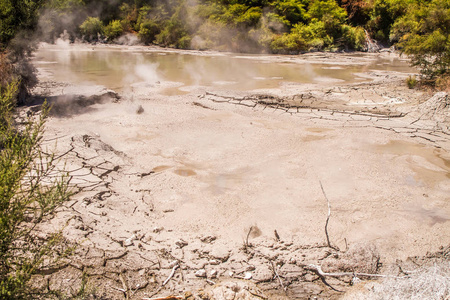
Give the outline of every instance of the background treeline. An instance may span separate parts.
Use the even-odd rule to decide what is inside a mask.
[[[143,43],[179,48],[210,49],[227,50],[241,52],[295,53],[314,50],[365,50],[367,35],[386,46],[401,42],[406,38],[412,39],[412,35],[425,35],[441,28],[441,33],[433,33],[442,44],[442,36],[446,36],[448,45],[448,31],[450,19],[450,0],[444,0],[96,0],[50,0],[45,5],[44,17],[40,25],[43,33],[50,40],[56,38],[66,29],[72,39],[82,38],[88,41],[104,40],[113,41],[125,33],[135,33]]]

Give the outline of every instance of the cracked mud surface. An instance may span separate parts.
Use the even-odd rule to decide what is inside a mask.
[[[47,271],[51,286],[79,287],[83,272],[104,299],[137,299],[178,295],[191,299],[272,299],[337,298],[350,286],[351,276],[322,280],[308,265],[320,265],[325,272],[350,272],[377,273],[397,259],[423,255],[449,243],[450,199],[450,108],[448,94],[434,95],[404,87],[404,73],[375,72],[367,75],[372,81],[345,85],[288,85],[278,89],[247,91],[212,90],[206,87],[192,87],[187,95],[166,96],[159,93],[158,85],[135,87],[133,94],[116,93],[100,88],[88,88],[55,82],[51,76],[43,76],[36,93],[46,95],[57,107],[47,124],[45,145],[59,154],[79,192],[46,225],[52,230],[64,227],[64,235],[68,240],[79,244],[75,255],[59,269]],[[331,204],[331,217],[328,227],[331,243],[340,251],[327,247],[324,229],[327,212],[327,202],[321,190],[320,181]]]

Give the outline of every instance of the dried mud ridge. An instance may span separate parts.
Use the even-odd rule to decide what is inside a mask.
[[[342,126],[357,127],[371,127],[395,132],[410,137],[420,139],[439,148],[450,149],[450,96],[444,92],[437,93],[425,101],[420,102],[420,94],[414,95],[415,91],[410,91],[400,88],[396,91],[389,87],[392,83],[380,82],[382,83],[366,83],[342,87],[336,87],[329,89],[312,90],[289,96],[280,96],[268,94],[234,95],[208,92],[198,97],[202,102],[193,103],[208,109],[206,100],[214,102],[242,106],[254,109],[267,110],[276,113],[286,113],[296,117],[300,117],[309,120],[323,120],[332,121]],[[349,99],[363,99],[355,103],[351,103]],[[385,89],[389,92],[379,92]]]
[[[170,209],[155,206],[148,189],[134,189],[135,197],[127,199],[117,191],[137,182],[142,186],[158,174],[151,170],[140,170],[133,166],[129,158],[95,136],[85,134],[69,136],[67,147],[60,155],[71,166],[78,166],[68,171],[79,194],[59,212],[68,241],[79,241],[74,255],[54,268],[42,270],[43,277],[41,283],[49,289],[62,289],[69,293],[76,294],[88,278],[87,292],[95,293],[99,299],[143,299],[157,297],[164,299],[331,299],[340,297],[356,279],[372,279],[359,273],[379,274],[383,264],[376,250],[366,245],[353,245],[349,249],[341,250],[326,244],[302,245],[286,240],[275,232],[271,240],[259,238],[257,227],[249,228],[246,241],[234,248],[224,244],[213,234],[207,232],[198,236],[176,236],[176,232],[158,226],[158,217],[165,216],[170,217]],[[347,94],[343,90],[352,93],[352,87],[334,88],[329,91],[309,91],[292,96],[279,97],[268,95],[233,96],[207,92],[192,103],[208,110],[210,101],[247,106],[253,109],[266,109],[311,119],[323,119],[335,121],[342,126],[374,127],[421,139],[437,147],[449,149],[450,139],[449,123],[450,109],[448,94],[437,94],[413,109],[405,108],[386,103],[380,105],[369,85],[364,89],[374,97],[365,106],[355,111],[341,99]],[[411,264],[422,265],[433,259],[449,260],[449,250],[449,246],[438,253],[397,263],[393,275],[408,276],[406,270]],[[146,226],[131,232],[120,231],[120,226],[110,231],[104,229],[105,224],[121,224],[120,218],[134,218],[146,220]],[[99,95],[92,98],[79,98],[80,107],[87,110],[90,105],[106,100]],[[344,272],[343,276],[328,276],[327,274]],[[55,99],[56,105],[65,104],[59,100]],[[71,112],[63,111],[66,117]],[[113,100],[117,101],[118,97],[113,95]]]

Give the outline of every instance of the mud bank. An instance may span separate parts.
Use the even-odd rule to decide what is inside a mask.
[[[383,273],[398,259],[423,255],[449,244],[450,228],[450,140],[448,94],[434,96],[407,88],[403,81],[409,73],[369,70],[360,76],[366,80],[346,84],[325,82],[310,84],[283,82],[278,87],[245,91],[194,85],[186,86],[184,95],[166,95],[165,88],[171,83],[159,82],[133,83],[133,90],[112,91],[103,87],[63,82],[41,67],[40,84],[34,92],[54,103],[54,112],[47,124],[45,145],[60,155],[79,192],[48,224],[48,229],[63,228],[68,241],[79,243],[74,257],[48,278],[53,286],[77,286],[81,284],[81,274],[87,274],[97,293],[107,299],[137,299],[177,295],[192,299],[269,299],[339,298],[349,286],[352,276],[324,281],[310,265],[320,265],[324,272],[348,272]],[[342,61],[342,56],[317,54],[314,59],[329,62],[330,68]],[[331,214],[327,228],[332,248],[327,247],[325,229],[329,202]],[[246,58],[251,59],[279,60],[287,57]],[[351,60],[355,63],[364,63],[364,58]]]

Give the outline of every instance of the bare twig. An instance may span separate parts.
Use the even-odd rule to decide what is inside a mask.
[[[142,300],[173,300],[184,299],[184,297],[180,296],[166,296],[168,297],[148,298],[142,298]]]
[[[130,299],[129,290],[130,290],[128,286],[128,284],[126,280],[123,275],[123,273],[121,273],[120,275],[119,273],[119,278],[122,284],[124,292],[125,297],[127,300]]]
[[[280,241],[280,237],[277,231],[278,230],[274,230],[274,234],[277,241]]]
[[[328,225],[331,214],[331,207],[330,202],[325,192],[322,184],[321,181],[319,181],[322,192],[324,196],[327,201],[328,208],[328,212],[325,227],[325,231],[327,242],[328,247],[333,249],[337,251],[339,251],[339,249],[331,245],[328,232]]]
[[[251,233],[253,230],[253,226],[250,226],[249,230],[246,237],[245,244],[244,243],[245,248],[248,248],[249,246],[249,242],[248,244],[249,237]]]
[[[395,278],[399,279],[407,277],[405,276],[401,277],[388,275],[376,274],[365,273],[351,272],[331,273],[327,273],[322,270],[320,266],[312,264],[311,264],[305,268],[314,272],[322,278],[328,277],[332,277],[353,276],[361,276],[372,277],[391,278]]]
[[[174,274],[176,270],[179,266],[179,264],[176,264],[172,269],[171,273],[170,274],[167,278],[163,283],[162,286],[165,286],[174,275]]]
[[[280,284],[282,288],[285,292],[286,294],[287,290],[287,287],[284,286],[283,282],[278,273],[276,269],[276,267],[272,260],[271,262],[272,268],[272,269]]]

